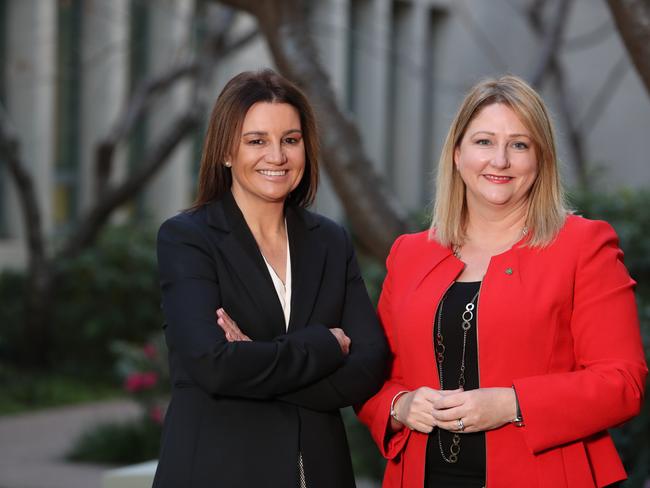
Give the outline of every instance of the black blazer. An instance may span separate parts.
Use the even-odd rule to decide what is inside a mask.
[[[302,452],[308,488],[353,488],[354,478],[340,408],[365,401],[379,389],[383,381],[387,346],[361,277],[349,236],[339,224],[300,208],[287,207],[286,212],[292,270],[292,296],[290,324],[286,331],[282,309],[261,253],[231,193],[195,211],[182,213],[164,222],[158,234],[158,257],[173,393],[164,426],[160,456],[154,488],[259,488],[298,487],[298,453]],[[221,328],[216,323],[215,310],[222,306],[253,341],[228,343]],[[345,358],[328,327],[342,327],[351,339],[351,353]]]

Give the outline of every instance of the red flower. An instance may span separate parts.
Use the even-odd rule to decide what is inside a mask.
[[[153,388],[156,384],[158,380],[158,373],[150,371],[148,372],[140,372],[132,373],[126,378],[124,386],[126,390],[132,393]]]
[[[146,358],[152,360],[156,358],[158,353],[156,346],[150,343],[146,343],[143,347],[142,351]]]
[[[163,420],[163,412],[161,407],[156,405],[155,405],[150,408],[149,412],[149,416],[151,420],[155,422],[155,423],[162,424]]]

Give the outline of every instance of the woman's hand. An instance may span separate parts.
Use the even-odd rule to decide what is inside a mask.
[[[460,432],[458,419],[462,419],[463,428],[462,432],[476,432],[489,430],[497,428],[513,420],[516,416],[516,404],[515,393],[512,388],[480,388],[475,390],[462,391],[440,397],[433,401],[433,408],[432,415],[437,426],[448,431]]]
[[[337,340],[341,349],[342,353],[346,356],[349,354],[351,342],[350,338],[349,338],[341,328],[329,328],[330,331],[334,336]]]
[[[400,430],[405,426],[409,429],[424,433],[430,433],[436,424],[433,414],[435,402],[448,395],[460,392],[461,390],[437,390],[427,387],[421,387],[399,397],[393,406],[397,419],[391,417],[391,427],[394,432]]]
[[[223,308],[219,308],[216,312],[217,318],[217,324],[224,330],[225,336],[228,342],[245,341],[251,341],[251,339],[241,331],[234,320],[227,314]]]

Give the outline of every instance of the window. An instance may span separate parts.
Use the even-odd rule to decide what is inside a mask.
[[[71,0],[58,3],[57,81],[56,108],[56,149],[54,174],[53,211],[54,224],[61,229],[71,224],[77,216],[79,187],[79,148],[81,89],[80,79],[81,71],[81,28],[82,0]]]
[[[129,36],[130,40],[129,63],[129,95],[131,96],[148,74],[149,68],[149,58],[148,54],[150,18],[148,10],[148,3],[143,1],[135,1],[130,4]],[[148,125],[145,117],[136,124],[129,138],[128,145],[128,168],[131,170],[140,165],[146,153]],[[131,214],[136,218],[145,216],[145,192],[138,192],[131,207]]]
[[[7,110],[6,99],[6,80],[5,73],[7,60],[6,53],[7,41],[6,43],[7,29],[7,4],[6,0],[0,0],[0,103],[3,109]],[[7,216],[8,198],[8,177],[6,165],[0,161],[0,238],[5,238],[9,236]]]

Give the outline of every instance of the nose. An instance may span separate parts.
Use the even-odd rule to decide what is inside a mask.
[[[281,142],[269,144],[269,150],[266,156],[266,160],[268,163],[281,165],[287,162],[287,157],[284,149]]]
[[[509,167],[510,165],[508,157],[507,148],[507,144],[501,144],[496,146],[491,163],[492,166],[499,169],[504,169]]]

